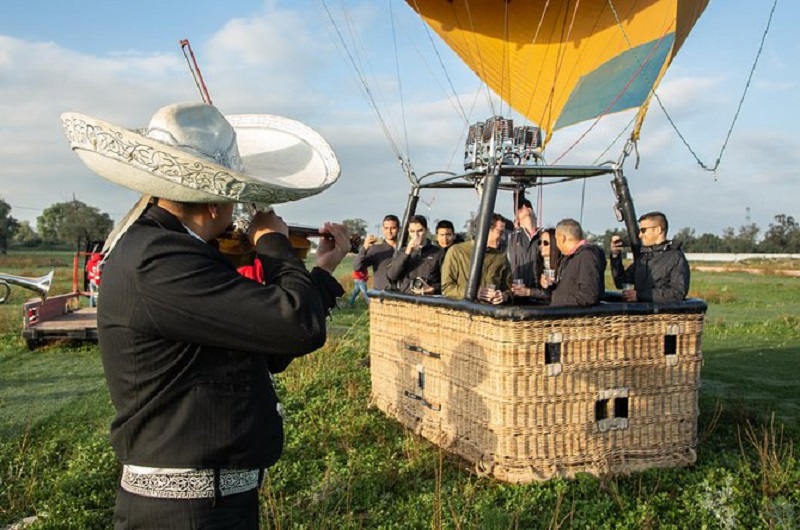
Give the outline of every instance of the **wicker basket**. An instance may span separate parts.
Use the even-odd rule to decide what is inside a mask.
[[[370,305],[370,348],[373,403],[408,428],[475,465],[477,471],[509,482],[530,482],[586,472],[597,475],[625,473],[649,468],[687,465],[695,462],[702,327],[706,305],[697,300],[657,308],[648,304],[607,304],[584,310],[560,310],[545,308],[493,308],[471,303],[380,293]]]

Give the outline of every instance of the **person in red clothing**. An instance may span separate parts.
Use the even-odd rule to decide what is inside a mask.
[[[367,268],[359,270],[354,270],[353,275],[354,283],[354,287],[349,300],[349,305],[353,306],[357,297],[359,292],[361,293],[366,303],[369,304],[369,299],[367,293],[367,283],[369,276]]]
[[[98,298],[101,273],[101,265],[104,255],[101,253],[92,253],[87,260],[85,267],[88,281],[88,285],[90,294],[89,299],[89,303],[90,307],[96,307]]]

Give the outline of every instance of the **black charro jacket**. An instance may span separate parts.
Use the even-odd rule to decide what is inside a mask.
[[[660,303],[683,301],[688,293],[690,280],[690,267],[681,249],[681,244],[667,241],[651,247],[643,247],[638,259],[625,270],[621,253],[610,258],[612,277],[617,288],[621,288],[623,283],[634,283],[638,301]]]
[[[583,307],[597,304],[604,293],[604,273],[606,265],[604,252],[599,246],[589,243],[584,243],[572,254],[562,256],[557,273],[557,283],[552,291],[550,306],[565,306]]]
[[[325,317],[343,290],[327,272],[316,268],[309,273],[293,253],[288,239],[280,234],[265,234],[256,244],[268,284],[263,285],[239,275],[223,254],[188,233],[179,220],[165,210],[153,205],[124,235],[105,264],[98,308],[98,336],[107,383],[117,413],[111,425],[111,442],[121,463],[172,468],[265,468],[277,462],[283,448],[283,426],[270,373],[284,370],[293,358],[312,352],[326,342]]]

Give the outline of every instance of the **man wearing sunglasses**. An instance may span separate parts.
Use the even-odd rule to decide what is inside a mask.
[[[639,231],[642,247],[639,259],[625,269],[622,260],[622,240],[617,236],[612,236],[610,261],[613,280],[617,288],[621,288],[626,283],[633,283],[634,289],[623,290],[623,296],[627,302],[647,302],[662,303],[682,301],[688,293],[690,280],[690,269],[680,244],[667,240],[668,222],[666,216],[660,212],[649,212],[638,219],[640,227]]]

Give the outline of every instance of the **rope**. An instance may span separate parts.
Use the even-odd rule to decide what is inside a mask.
[[[494,101],[493,100],[487,84],[482,82],[482,86],[485,91],[487,100],[493,115],[497,115],[498,113],[495,109]],[[475,28],[468,0],[464,3],[467,14],[470,29],[472,30],[472,34],[476,35]],[[477,44],[473,42],[474,49],[478,50],[478,56],[481,74],[485,74],[483,62],[483,57]],[[455,10],[452,1],[451,4],[451,9],[455,19],[456,19],[458,27],[462,27],[461,23]],[[471,50],[469,43],[465,43],[466,48]],[[482,75],[478,77],[482,79]]]
[[[551,0],[547,0],[544,5],[542,11],[541,17],[539,19],[534,36],[531,42],[531,46],[535,46],[538,41],[538,37],[542,27],[544,21],[545,15],[549,7],[550,1]],[[534,99],[533,95],[538,87],[539,83],[539,79],[538,76],[534,85],[525,115],[527,116],[530,112],[530,109]],[[539,72],[539,76],[541,76],[542,69],[540,67]]]
[[[627,83],[619,90],[617,94],[600,114],[594,119],[592,123],[574,143],[560,155],[557,157],[553,163],[557,163],[575,148],[598,124],[601,120],[624,94],[637,77],[641,74],[648,83],[649,79],[646,74],[642,74],[644,68],[658,48],[658,46],[653,46],[648,53],[641,61],[637,55],[638,68],[635,74],[631,76]],[[628,46],[629,50],[633,50],[633,46],[623,26],[616,10],[614,7],[612,0],[608,0],[609,5],[624,38]],[[663,40],[666,35],[666,31],[662,36],[660,40]],[[651,90],[654,95],[655,92]]]
[[[509,8],[510,0],[505,0],[504,11],[503,26],[504,43],[502,51],[501,66],[501,80],[499,96],[500,96],[500,115],[503,116],[503,96],[506,78],[509,78],[509,99],[511,99],[512,88],[510,85],[510,60],[508,56],[509,30]]]
[[[563,67],[566,53],[565,51],[569,44],[566,44],[571,36],[580,6],[580,0],[577,0],[573,9],[572,14],[569,20],[569,25],[565,36],[562,29],[562,46],[559,52],[555,74],[548,98],[548,103],[547,107],[549,111],[543,109],[543,113],[548,112],[552,116],[552,109],[555,85]],[[548,130],[543,143],[546,145],[552,136],[552,130]],[[538,123],[544,123],[544,113]],[[565,11],[564,16],[566,22],[569,12]]]
[[[425,31],[429,41],[447,81],[456,102],[457,106],[456,110],[460,113],[466,125],[469,126],[469,118],[462,105],[459,97],[448,71],[436,46],[431,33],[430,28],[427,24],[426,25],[420,16],[419,18]],[[415,7],[418,12],[417,0],[414,0]],[[420,54],[424,62],[425,58]],[[449,96],[448,99],[450,101]]]
[[[611,149],[627,131],[636,120],[635,114],[634,116],[629,122],[612,141],[605,150],[598,155],[593,162],[592,165],[597,165],[599,162]]]
[[[585,201],[586,185],[587,179],[583,178],[582,181],[582,186],[581,201],[579,219],[579,224],[583,227],[583,217],[584,213]]]
[[[754,61],[751,67],[746,84],[730,126],[722,146],[713,167],[709,167],[702,161],[689,144],[683,135],[679,130],[658,96],[654,91],[655,98],[671,125],[685,146],[692,155],[700,167],[705,171],[714,173],[716,180],[716,172],[720,165],[723,154],[727,146],[735,125],[737,121],[745,99],[750,87],[755,70],[761,56],[766,38],[769,31],[778,0],[774,0],[762,38]]]
[[[386,122],[377,104],[370,88],[363,73],[359,67],[344,38],[325,0],[320,1],[338,37],[343,49],[355,72],[364,94],[369,104],[373,110],[384,133],[394,153],[404,168],[407,161],[400,150],[393,138]]]
[[[403,92],[400,71],[399,57],[397,43],[395,28],[395,24],[391,0],[387,0],[387,4],[389,5],[389,10],[392,32],[393,43],[395,55],[395,62],[398,88],[400,99],[401,116],[406,146],[406,155],[410,160],[410,144],[408,138],[408,129],[406,121]]]
[[[713,166],[709,167],[702,161],[681,132],[660,99],[654,88],[650,89],[652,94],[673,129],[699,166],[704,170],[715,174],[721,163],[722,156],[726,148],[738,118],[751,83],[757,65],[761,56],[766,38],[769,31],[778,0],[774,0],[762,38],[755,58],[750,70],[747,82],[722,146]],[[633,47],[614,7],[612,0],[607,0],[630,50]],[[633,147],[637,147],[633,132],[629,143],[634,143]],[[595,122],[589,130],[595,126]],[[622,157],[623,161],[627,154]],[[573,145],[567,152],[572,149]]]

